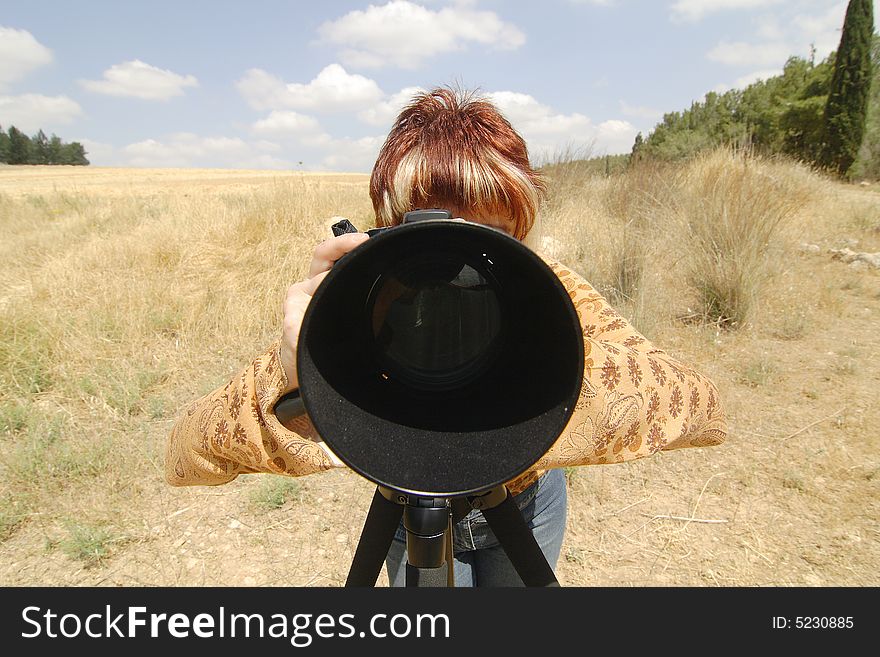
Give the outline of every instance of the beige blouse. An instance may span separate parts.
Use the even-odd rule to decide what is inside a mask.
[[[617,463],[644,457],[661,450],[718,445],[726,439],[727,423],[717,389],[710,380],[674,358],[643,337],[581,277],[558,262],[546,260],[559,277],[574,303],[583,331],[585,358],[584,378],[578,403],[567,425],[552,447],[535,465],[507,484],[512,494],[522,491],[547,469],[571,466]],[[168,483],[175,486],[224,484],[241,474],[263,472],[300,477],[343,465],[321,439],[305,414],[282,426],[272,410],[288,385],[280,360],[280,340],[224,386],[189,404],[173,427],[166,448],[165,470]]]

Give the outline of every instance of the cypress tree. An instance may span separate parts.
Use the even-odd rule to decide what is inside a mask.
[[[824,138],[822,163],[844,176],[856,158],[864,133],[872,73],[871,48],[874,29],[873,12],[873,0],[849,0],[840,41],[836,56],[829,93],[823,116]]]

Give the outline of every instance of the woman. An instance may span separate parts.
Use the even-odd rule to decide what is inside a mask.
[[[570,294],[584,331],[585,373],[580,398],[570,421],[554,445],[534,466],[507,484],[551,567],[555,569],[564,536],[567,500],[562,467],[620,462],[679,447],[719,445],[726,437],[726,422],[714,383],[650,344],[585,281],[559,263],[547,260]],[[546,189],[540,175],[530,167],[526,144],[499,111],[488,101],[442,88],[416,96],[397,118],[373,169],[369,188],[378,226],[397,225],[411,209],[435,207],[452,211],[454,216],[500,229],[522,241],[529,236]],[[281,339],[225,386],[191,404],[171,431],[166,456],[166,478],[171,485],[222,484],[242,473],[264,472],[300,476],[343,465],[320,439],[306,415],[282,425],[272,411],[280,396],[297,389],[296,352],[301,322],[312,295],[335,261],[369,238],[356,232],[329,239],[315,248],[307,278],[289,287],[283,306],[284,317]],[[456,586],[506,586],[523,584],[479,511],[473,511],[454,528]],[[405,533],[399,530],[385,563],[392,586],[405,584]]]

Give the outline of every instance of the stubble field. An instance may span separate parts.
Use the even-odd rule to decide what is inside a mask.
[[[163,482],[164,442],[177,413],[187,402],[225,383],[280,334],[281,300],[289,284],[304,276],[313,246],[328,236],[332,216],[345,216],[363,230],[373,225],[365,175],[213,170],[138,170],[54,167],[1,167],[0,180],[0,582],[4,585],[209,585],[338,586],[344,583],[374,487],[348,470],[297,479],[265,475],[246,475],[223,487],[174,489]],[[880,268],[835,258],[831,250],[880,253],[880,196],[874,187],[836,183],[799,165],[720,151],[676,167],[640,166],[606,178],[572,162],[546,168],[551,190],[533,243],[582,273],[653,342],[715,380],[731,421],[728,441],[720,447],[671,451],[631,463],[568,470],[569,525],[557,574],[566,586],[876,586],[880,580],[880,438]]]

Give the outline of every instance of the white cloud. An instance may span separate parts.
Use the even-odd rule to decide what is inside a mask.
[[[131,97],[149,100],[165,100],[184,94],[184,88],[198,86],[198,80],[192,75],[180,75],[171,71],[158,68],[138,60],[133,60],[114,65],[103,72],[102,80],[79,80],[80,84],[87,90],[112,96]]]
[[[34,69],[47,64],[53,60],[52,51],[38,42],[29,31],[0,26],[0,90],[25,76]]]
[[[311,133],[320,130],[320,126],[317,120],[313,117],[286,110],[273,110],[266,118],[259,120],[253,124],[252,131],[257,134],[270,135],[298,135]]]
[[[325,132],[319,132],[297,135],[287,148],[296,150],[296,160],[305,162],[308,168],[321,171],[354,172],[369,172],[373,166],[386,136],[382,135],[357,138],[344,137],[336,138]]]
[[[595,144],[598,149],[598,153],[617,154],[630,152],[636,136],[638,132],[636,128],[627,121],[614,119],[602,122],[598,125],[595,140]]]
[[[175,133],[161,140],[149,139],[130,144],[121,149],[123,164],[138,167],[200,167],[277,169],[294,167],[291,162],[279,158],[274,155],[279,150],[278,145],[267,141],[247,142],[241,139],[221,136],[204,137],[191,133]]]
[[[381,136],[370,136],[357,139],[328,139],[323,144],[324,155],[319,164],[319,169],[331,171],[358,172],[370,172],[386,136]]]
[[[659,120],[663,115],[663,111],[647,107],[630,105],[622,100],[620,102],[621,112],[626,116],[651,120]]]
[[[286,83],[279,78],[261,69],[251,69],[235,84],[238,90],[252,108],[260,110],[275,109],[304,109],[323,112],[355,110],[376,103],[385,95],[374,81],[361,75],[347,73],[345,69],[337,63],[326,66],[310,83]]]
[[[706,54],[709,59],[730,66],[757,66],[764,67],[777,66],[782,67],[792,53],[790,47],[782,42],[758,44],[743,42],[734,42],[722,41]]]
[[[84,113],[78,103],[65,96],[48,96],[37,94],[24,94],[16,96],[0,96],[0,125],[6,127],[13,125],[27,133],[31,133],[41,129],[48,134],[53,131],[55,126],[70,124]]]
[[[671,5],[672,16],[673,20],[698,21],[709,14],[724,10],[751,9],[759,8],[763,9],[770,5],[779,4],[783,0],[678,0]]]
[[[838,2],[827,9],[824,13],[817,15],[798,14],[794,19],[794,23],[806,33],[816,35],[828,32],[838,32],[842,28],[846,7],[846,2]]]
[[[416,95],[425,90],[419,87],[407,87],[392,95],[383,100],[377,102],[371,107],[365,109],[358,114],[358,118],[369,125],[389,127],[393,122],[402,110],[412,99]]]
[[[574,150],[578,151],[587,150],[592,154],[629,152],[637,132],[636,128],[626,120],[610,120],[596,125],[586,116],[580,113],[564,114],[557,113],[550,107],[539,102],[530,95],[508,91],[501,91],[487,94],[488,98],[497,106],[525,140],[532,158],[537,161],[550,159],[563,152]]]
[[[542,121],[552,114],[551,108],[538,102],[535,98],[530,95],[517,92],[505,91],[499,91],[488,94],[488,99],[498,107],[515,128],[523,124],[535,121]],[[582,116],[584,120],[588,122],[589,118]],[[577,114],[572,116],[581,117]]]
[[[832,51],[838,49],[846,8],[846,2],[839,2],[822,14],[816,15],[798,14],[792,21],[792,25],[799,30],[799,41],[803,44],[813,44],[816,49],[817,58],[824,58]]]
[[[804,3],[789,4],[761,15],[754,19],[756,42],[736,41],[722,41],[706,54],[708,59],[740,69],[738,78],[734,82],[718,86],[726,90],[731,86],[742,89],[760,79],[764,80],[782,74],[784,65],[790,56],[809,57],[811,46],[815,48],[815,60],[820,61],[837,48],[846,7],[845,0],[810,3],[817,13],[804,13]]]
[[[386,134],[358,138],[334,136],[325,131],[316,117],[289,108],[303,109],[319,113],[346,112],[368,125],[388,128],[404,106],[422,89],[418,87],[408,87],[387,96],[373,80],[360,75],[347,73],[341,65],[334,64],[325,68],[308,84],[288,83],[262,69],[250,69],[237,83],[238,90],[253,108],[271,110],[269,114],[251,124],[251,132],[255,135],[271,136],[282,140],[287,153],[296,152],[290,159],[305,162],[310,169],[338,171],[370,172]],[[150,153],[157,155],[164,153],[155,145],[149,144]]]
[[[525,43],[525,35],[514,25],[504,22],[494,12],[471,9],[467,4],[454,5],[435,11],[405,0],[393,0],[382,6],[371,5],[365,10],[355,10],[335,20],[323,23],[318,30],[322,41],[342,47],[339,58],[348,65],[357,68],[375,68],[389,65],[407,69],[417,68],[425,59],[444,53],[464,50],[472,43],[499,49],[516,49]]]
[[[760,80],[768,80],[768,79],[782,74],[784,70],[780,69],[775,69],[759,70],[740,77],[734,82],[734,88],[744,88]]]
[[[769,15],[760,16],[756,21],[756,36],[766,41],[779,41],[784,39],[785,33],[784,29],[780,24],[777,16]]]

